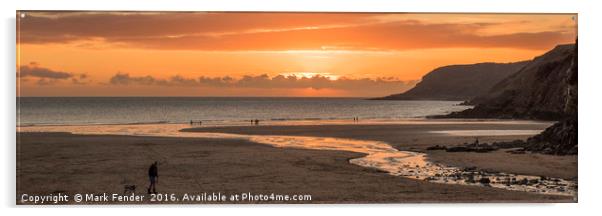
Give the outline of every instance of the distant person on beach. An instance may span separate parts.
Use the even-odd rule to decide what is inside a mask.
[[[255,125],[257,125],[259,124],[259,120],[257,119],[255,119],[255,123],[254,121]]]
[[[148,188],[148,194],[150,194],[151,192],[151,187],[152,189],[152,193],[157,194],[156,193],[156,183],[158,183],[158,169],[157,165],[158,163],[156,160],[150,167],[148,171],[149,178],[150,182],[150,184]]]

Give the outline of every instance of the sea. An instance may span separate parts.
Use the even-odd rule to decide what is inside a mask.
[[[275,97],[17,97],[17,126],[54,125],[126,124],[186,123],[202,121],[202,124],[212,125],[245,124],[256,119],[262,122],[323,121],[350,120],[356,118],[360,121],[375,120],[389,120],[420,119],[432,115],[438,115],[466,109],[471,107],[458,104],[462,101],[410,101],[368,100],[364,98],[323,98]]]

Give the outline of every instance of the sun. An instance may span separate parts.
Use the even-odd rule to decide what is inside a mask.
[[[340,75],[336,75],[331,73],[321,72],[290,72],[288,73],[281,73],[280,75],[286,76],[286,77],[290,76],[294,76],[299,79],[304,78],[308,78],[320,77],[324,77],[330,80],[338,80],[340,77]]]

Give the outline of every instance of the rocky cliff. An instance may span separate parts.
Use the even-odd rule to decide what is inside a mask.
[[[576,44],[560,45],[542,56],[537,57],[518,72],[499,82],[486,94],[477,97],[470,101],[474,108],[450,114],[442,117],[461,118],[507,118],[553,120],[558,122],[541,133],[527,140],[524,149],[529,151],[560,155],[577,154],[578,149],[577,138],[578,121],[577,110],[578,99],[577,94],[578,61]]]
[[[464,65],[453,65],[441,67],[434,70],[425,75],[419,83],[413,88],[401,94],[396,94],[376,99],[391,100],[458,100],[463,101],[472,99],[477,96],[486,92],[495,84],[519,70],[529,62],[526,61],[513,63],[483,63]]]
[[[576,103],[572,104],[571,99],[576,98],[576,63],[573,63],[576,58],[576,47],[573,43],[568,45],[560,45],[541,56],[535,58],[526,64],[523,68],[494,85],[488,92],[468,101],[469,104],[475,105],[475,108],[453,113],[443,117],[460,118],[506,118],[552,120],[560,120],[565,118],[572,114],[572,110],[576,108]],[[574,82],[575,87],[573,90],[571,82]]]
[[[577,47],[575,44],[574,53],[571,63],[570,69],[566,71],[566,74],[564,82],[566,84],[566,88],[563,113],[565,114],[565,118],[561,119],[558,123],[548,128],[542,133],[527,140],[527,143],[525,149],[530,151],[561,155],[578,153],[578,118],[577,109],[578,99],[577,94],[578,68]]]

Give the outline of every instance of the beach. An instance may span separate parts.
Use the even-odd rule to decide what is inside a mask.
[[[576,198],[569,196],[548,195],[480,186],[443,184],[390,175],[380,170],[359,166],[349,161],[366,155],[356,152],[291,148],[279,148],[242,139],[212,138],[195,138],[121,135],[17,132],[17,195],[23,194],[124,193],[124,185],[136,185],[136,194],[145,194],[148,181],[146,174],[149,165],[155,161],[159,162],[160,180],[157,187],[159,193],[194,194],[219,192],[227,194],[251,193],[258,194],[311,194],[311,200],[295,201],[252,201],[232,203],[404,203],[443,202],[575,202]],[[430,161],[452,166],[475,167],[483,170],[577,180],[577,156],[555,156],[536,154],[511,154],[502,150],[486,153],[427,151],[427,147],[434,145],[452,145],[475,141],[475,136],[461,136],[437,133],[433,131],[508,130],[542,130],[551,123],[499,122],[457,122],[431,123],[427,122],[400,124],[367,124],[355,123],[324,125],[273,125],[216,127],[200,127],[183,130],[182,134],[191,133],[221,133],[247,135],[272,135],[328,137],[386,142],[398,150],[426,153]],[[480,142],[507,141],[525,139],[530,135],[497,135],[479,137]]]
[[[543,130],[549,124],[545,123],[513,122],[503,121],[495,122],[490,121],[484,122],[475,121],[469,122],[455,121],[430,123],[426,121],[415,124],[371,124],[367,125],[361,124],[334,125],[292,126],[229,127],[217,127],[188,129],[183,131],[208,132],[218,132],[238,134],[269,135],[285,135],[331,137],[367,140],[383,141],[399,150],[427,152],[432,161],[458,166],[468,167],[475,166],[482,169],[521,174],[538,175],[561,178],[573,179],[577,177],[577,156],[558,156],[539,154],[510,154],[502,150],[488,153],[429,151],[425,150],[432,145],[457,145],[474,142],[477,136],[481,142],[511,141],[519,139],[523,140],[528,138],[532,135],[464,136],[450,136],[431,132],[452,130],[461,131],[476,130],[480,131],[495,130]]]

